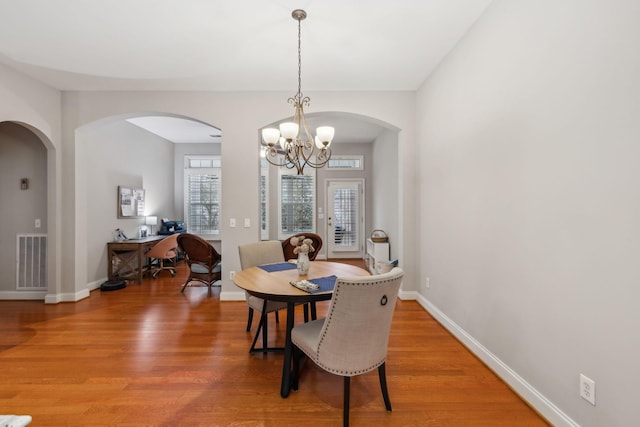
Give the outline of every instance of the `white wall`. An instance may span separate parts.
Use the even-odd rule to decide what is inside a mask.
[[[108,269],[107,242],[112,241],[112,232],[117,228],[123,230],[129,238],[138,235],[140,226],[144,224],[144,218],[117,219],[117,186],[125,186],[145,189],[145,214],[161,217],[172,216],[174,195],[173,179],[174,171],[174,144],[127,122],[122,117],[87,125],[78,131],[76,145],[82,163],[78,168],[84,175],[87,224],[88,230],[86,234],[87,256],[86,267],[87,271],[86,282],[94,289],[107,279]]]
[[[499,0],[495,2],[418,92],[417,126],[420,151],[420,259],[419,284],[430,278],[431,289],[420,288],[426,305],[490,364],[510,376],[509,381],[557,425],[576,423],[585,426],[636,426],[636,384],[640,382],[640,337],[639,333],[640,259],[640,167],[640,78],[640,2],[629,0],[594,1],[570,0]],[[596,381],[596,407],[578,397],[578,375],[582,372]]]
[[[24,233],[47,233],[47,217],[46,212],[47,191],[46,150],[42,142],[33,132],[19,124],[8,122],[0,122],[0,296],[15,297],[16,287],[16,235]],[[21,189],[21,181],[24,177],[28,179],[28,190]],[[41,220],[41,228],[35,228],[35,219]]]
[[[60,148],[61,128],[61,97],[60,92],[14,71],[6,66],[0,65],[0,122],[11,121],[21,124],[36,134],[47,149],[47,205],[48,259],[48,272],[47,277],[50,294],[61,293],[61,250],[62,246],[61,231],[62,192],[61,185],[61,152]]]
[[[400,247],[397,243],[401,241],[401,230],[398,213],[395,207],[399,205],[399,193],[394,184],[398,181],[399,169],[393,166],[397,164],[399,156],[397,140],[397,130],[385,130],[376,140],[373,145],[373,175],[369,185],[372,189],[371,198],[373,214],[370,220],[369,234],[373,229],[381,229],[389,236],[390,260],[398,259],[400,267],[405,268],[400,257]],[[412,290],[409,283],[403,283],[403,291]]]
[[[228,271],[240,269],[237,251],[238,244],[259,240],[258,167],[258,129],[292,114],[286,99],[291,95],[276,92],[67,92],[63,94],[63,135],[65,151],[63,163],[70,167],[65,168],[63,176],[65,211],[64,228],[72,231],[72,238],[62,251],[71,255],[63,260],[65,275],[62,282],[70,288],[64,291],[81,297],[86,294],[86,253],[85,236],[91,226],[86,223],[87,205],[80,195],[85,194],[84,172],[76,167],[83,162],[83,153],[77,150],[75,131],[81,126],[110,116],[158,112],[181,115],[212,124],[222,130],[223,205],[222,218],[224,240],[222,245],[223,277],[222,299],[244,298],[244,294],[228,278]],[[354,93],[344,92],[323,92],[309,95],[313,98],[313,112],[336,111],[358,114],[385,122],[402,130],[399,136],[399,148],[411,154],[414,130],[414,94],[407,92]],[[228,228],[228,218],[250,218],[252,227]],[[412,166],[403,169],[401,179],[397,182],[399,192],[405,175],[414,173]],[[412,218],[412,210],[399,206],[400,217]],[[413,237],[402,243],[412,245]],[[249,156],[255,152],[255,164]]]

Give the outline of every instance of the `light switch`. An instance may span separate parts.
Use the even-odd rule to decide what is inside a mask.
[[[41,220],[39,219],[35,219],[35,228],[40,228],[41,226]]]
[[[244,218],[244,228],[250,228],[251,224],[250,218]]]
[[[229,222],[229,226],[232,228],[235,228],[236,226],[236,219],[234,218],[230,218]]]

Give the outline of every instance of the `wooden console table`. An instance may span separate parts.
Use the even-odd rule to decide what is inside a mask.
[[[157,235],[159,236],[152,236],[136,239],[131,239],[123,241],[108,242],[108,280],[121,279],[136,279],[138,283],[142,283],[142,278],[147,266],[145,253],[161,240],[168,236]]]

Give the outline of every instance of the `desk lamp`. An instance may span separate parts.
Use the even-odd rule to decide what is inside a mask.
[[[157,225],[157,216],[146,216],[145,219],[145,224],[149,226],[150,226],[150,235],[153,235],[153,226],[156,225]]]

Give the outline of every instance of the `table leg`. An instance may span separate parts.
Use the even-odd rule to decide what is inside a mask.
[[[291,388],[292,360],[292,347],[291,334],[294,324],[294,320],[295,306],[293,302],[287,302],[287,309],[286,333],[283,368],[281,387],[281,397],[284,398],[288,397]]]
[[[109,247],[108,250],[108,264],[109,262],[108,269],[108,280],[113,280],[114,276],[114,266],[115,260],[113,259],[117,256],[116,255],[113,250]]]
[[[137,283],[140,284],[142,283],[143,274],[143,270],[142,268],[143,264],[143,260],[142,259],[144,255],[144,245],[138,245],[138,262],[137,279]]]

